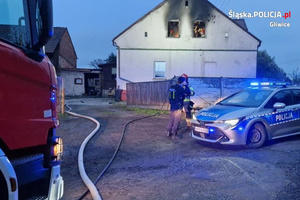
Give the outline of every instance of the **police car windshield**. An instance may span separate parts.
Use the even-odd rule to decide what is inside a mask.
[[[222,105],[230,106],[249,107],[257,107],[261,105],[272,92],[271,90],[265,90],[253,89],[249,89],[240,92],[228,97],[217,104]]]

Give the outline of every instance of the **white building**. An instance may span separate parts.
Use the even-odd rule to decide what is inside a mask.
[[[212,4],[206,0],[165,0],[160,4],[113,39],[113,43],[117,48],[117,87],[126,91],[126,83],[131,82],[140,82],[161,80],[165,80],[185,73],[193,77],[223,77],[256,78],[257,51],[261,41],[249,32],[243,20],[233,20],[217,8]]]

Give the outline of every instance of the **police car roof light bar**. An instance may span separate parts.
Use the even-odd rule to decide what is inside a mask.
[[[285,87],[289,84],[288,83],[280,82],[251,82],[250,85],[253,86],[257,86],[255,87],[260,86],[280,86]]]

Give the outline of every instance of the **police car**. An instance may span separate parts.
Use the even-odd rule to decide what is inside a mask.
[[[230,96],[221,101],[215,105],[203,109],[193,116],[192,123],[192,136],[193,138],[207,142],[234,145],[246,145],[251,148],[257,148],[262,146],[268,140],[300,134],[300,87],[291,87],[283,83],[269,83],[252,83],[251,87]]]

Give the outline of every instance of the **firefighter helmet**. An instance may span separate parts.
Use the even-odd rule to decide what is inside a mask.
[[[184,77],[188,83],[188,78],[187,74],[183,73],[181,76],[182,77]]]

